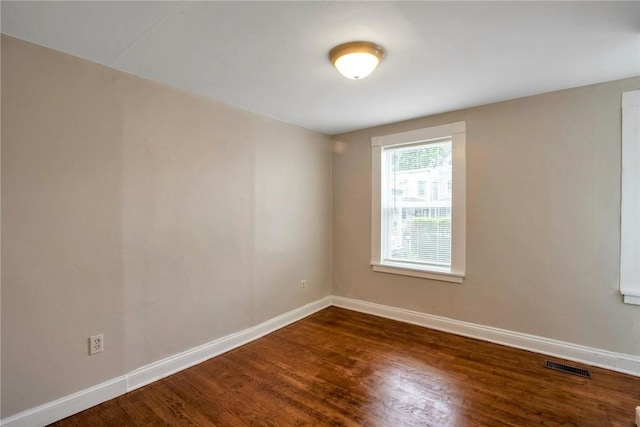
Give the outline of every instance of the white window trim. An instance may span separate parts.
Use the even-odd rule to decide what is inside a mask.
[[[371,226],[371,266],[374,271],[431,279],[462,284],[465,274],[466,234],[466,157],[465,153],[466,139],[466,123],[462,121],[449,124],[372,138],[372,203]],[[381,242],[382,226],[381,220],[382,216],[381,200],[382,196],[381,179],[382,151],[383,147],[423,142],[451,137],[452,143],[453,160],[452,197],[452,243],[451,268],[440,268],[432,266],[422,266],[406,265],[399,263],[382,262]]]
[[[621,197],[620,288],[625,303],[640,305],[640,90],[636,90],[622,93],[622,164]]]

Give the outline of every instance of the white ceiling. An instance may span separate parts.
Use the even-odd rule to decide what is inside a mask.
[[[330,134],[576,86],[640,75],[640,2],[221,2],[1,2],[1,32],[201,95],[249,111]],[[359,82],[345,79],[330,65],[326,54],[335,45],[352,40],[370,40],[383,46],[388,53],[375,73]]]

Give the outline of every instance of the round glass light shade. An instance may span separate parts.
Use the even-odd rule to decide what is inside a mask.
[[[368,53],[351,53],[340,57],[334,63],[335,66],[341,74],[350,79],[360,79],[368,76],[377,66],[380,60],[375,56]]]
[[[369,75],[376,67],[382,58],[384,53],[381,47],[369,42],[350,42],[338,46],[332,49],[329,53],[329,57],[331,61],[341,74],[350,79],[361,79]]]

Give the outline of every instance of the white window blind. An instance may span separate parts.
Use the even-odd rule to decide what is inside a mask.
[[[387,261],[430,266],[451,267],[451,224],[452,194],[447,184],[452,180],[452,140],[448,138],[441,140],[383,149],[382,172],[382,210],[383,260]],[[430,194],[426,193],[425,188],[430,188]]]
[[[620,290],[624,297],[624,302],[640,305],[640,90],[622,93],[622,171],[621,218]]]

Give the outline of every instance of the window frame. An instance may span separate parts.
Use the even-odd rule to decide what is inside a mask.
[[[622,93],[622,154],[621,186],[620,259],[620,289],[624,302],[628,304],[640,305],[640,264],[638,260],[640,256],[640,90],[635,90]]]
[[[465,276],[466,252],[466,122],[461,121],[452,123],[404,132],[373,137],[371,142],[372,160],[371,244],[371,265],[373,271],[430,279],[454,283],[462,283]],[[383,149],[387,147],[400,146],[445,139],[451,139],[452,147],[452,220],[451,263],[451,267],[421,266],[390,262],[383,262],[382,253],[382,160]]]

